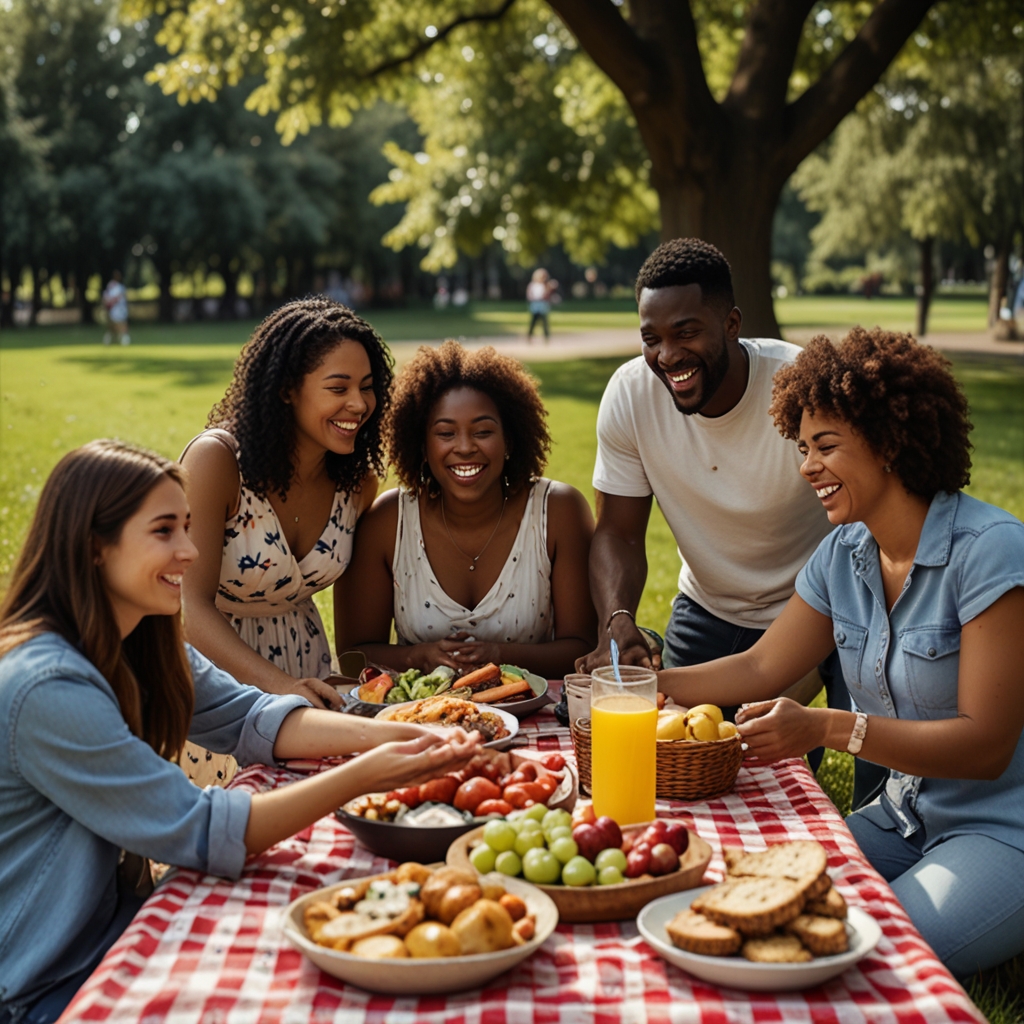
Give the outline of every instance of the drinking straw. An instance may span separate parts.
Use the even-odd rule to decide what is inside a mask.
[[[615,678],[617,683],[622,684],[622,680],[619,668],[619,649],[617,643],[613,638],[610,644],[610,651]]]

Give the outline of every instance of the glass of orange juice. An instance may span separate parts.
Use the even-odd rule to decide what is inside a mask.
[[[655,819],[657,700],[657,676],[654,670],[638,666],[619,666],[620,683],[616,678],[613,666],[604,666],[593,670],[591,701],[592,759],[592,791],[594,811],[599,816],[610,816],[621,826]]]

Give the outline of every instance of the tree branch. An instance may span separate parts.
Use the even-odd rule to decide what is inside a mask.
[[[748,13],[746,29],[733,78],[724,105],[739,109],[745,116],[758,118],[773,115],[784,109],[788,85],[803,32],[803,25],[816,0],[760,0]]]
[[[551,6],[576,38],[583,49],[623,93],[634,110],[650,103],[653,93],[654,81],[652,55],[632,27],[621,15],[618,8],[609,0],[549,0]]]
[[[467,24],[499,21],[511,7],[516,0],[504,0],[494,12],[481,12],[459,16],[443,28],[439,29],[434,37],[423,40],[404,55],[389,59],[362,74],[362,78],[371,79],[411,61],[442,41],[455,29]]]
[[[818,144],[823,141],[876,83],[936,0],[881,0],[855,37],[817,81],[788,107],[784,162],[791,172]]]

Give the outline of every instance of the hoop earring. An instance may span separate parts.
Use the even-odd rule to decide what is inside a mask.
[[[891,467],[888,463],[883,466],[883,471],[888,474],[892,472]]]
[[[420,482],[428,497],[432,499],[437,497],[440,493],[440,487],[432,473],[426,460],[421,464],[420,477]]]

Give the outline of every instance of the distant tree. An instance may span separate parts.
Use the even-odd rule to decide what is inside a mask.
[[[892,76],[837,131],[829,149],[806,160],[793,180],[806,205],[823,216],[811,232],[815,258],[855,257],[899,246],[906,237],[913,240],[919,252],[917,333],[925,334],[934,284],[935,244],[941,241],[965,241],[976,247],[991,243],[999,255],[991,289],[995,314],[1006,286],[1008,259],[1014,239],[1024,228],[1024,63],[1019,56],[973,56],[969,54],[920,62]]]
[[[739,301],[752,332],[775,333],[769,264],[773,212],[785,181],[874,85],[920,25],[922,46],[967,7],[984,11],[998,0],[940,4],[922,27],[935,0],[757,0],[737,3],[717,0],[552,0],[428,0],[415,4],[329,0],[124,0],[128,16],[166,10],[162,39],[174,56],[154,71],[162,87],[184,99],[204,99],[252,74],[264,79],[249,99],[256,109],[273,113],[286,140],[318,123],[344,124],[356,108],[382,97],[410,101],[427,139],[423,151],[433,162],[428,188],[397,185],[377,198],[401,198],[406,191],[407,219],[391,242],[424,246],[429,264],[451,261],[448,220],[470,169],[480,181],[474,142],[487,140],[486,191],[494,197],[470,195],[466,209],[480,225],[455,225],[456,246],[485,238],[484,220],[509,235],[509,212],[516,215],[512,240],[526,248],[545,233],[572,246],[574,233],[599,237],[610,222],[628,240],[653,216],[645,197],[656,194],[662,236],[699,235],[720,245],[734,266]],[[577,64],[571,49],[588,55],[557,82],[550,64]],[[566,139],[556,119],[578,136],[573,145],[550,146]],[[571,183],[577,192],[571,210],[559,199]],[[513,194],[516,177],[529,169],[524,194]],[[400,158],[396,169],[417,181],[417,170]],[[434,99],[413,99],[412,91],[426,86]],[[639,137],[642,159],[627,159]],[[531,147],[548,151],[546,161],[531,157]],[[609,145],[609,171],[598,164]],[[510,125],[528,132],[514,139]],[[557,83],[563,92],[540,92]],[[459,130],[469,141],[454,142]]]

